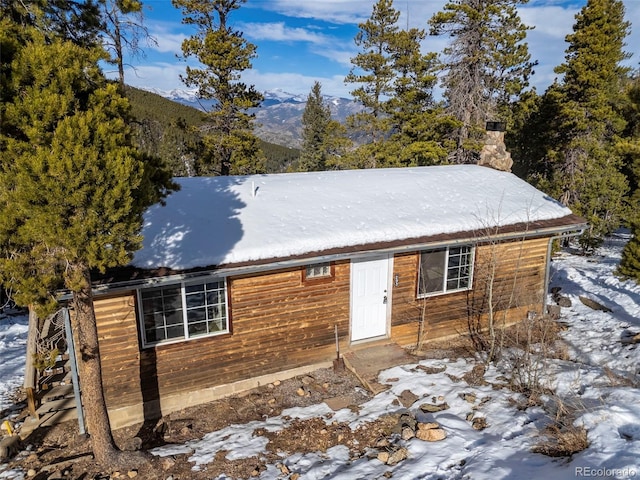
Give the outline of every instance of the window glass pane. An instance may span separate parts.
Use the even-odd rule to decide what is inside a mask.
[[[188,328],[189,336],[193,336],[202,335],[208,333],[207,330],[207,324],[203,322],[200,323],[191,324],[190,323]]]
[[[224,319],[219,319],[215,320],[212,320],[208,322],[209,333],[210,332],[218,332],[226,330],[226,323],[222,320]]]
[[[164,327],[164,317],[162,313],[156,314],[152,313],[144,316],[145,329],[151,329],[160,327]]]
[[[194,285],[189,285],[185,286],[185,293],[190,294],[188,293],[199,292],[203,292],[204,290],[204,285],[202,284],[192,284]]]
[[[146,341],[149,342],[156,342],[165,339],[164,328],[160,329],[157,329],[154,328],[146,330]]]
[[[166,328],[166,338],[169,339],[174,339],[183,338],[184,336],[184,327],[181,323],[181,325],[171,326]]]
[[[209,290],[220,290],[224,289],[224,283],[220,281],[216,282],[211,282],[206,284],[206,289]]]
[[[165,295],[164,300],[164,310],[172,310],[181,309],[182,305],[182,298],[180,294],[172,294],[170,295]]]
[[[188,323],[192,323],[206,320],[206,313],[204,308],[198,308],[196,309],[192,309],[187,311],[187,321]]]
[[[187,308],[196,307],[205,305],[205,294],[206,293],[203,292],[199,293],[195,293],[187,294],[186,297],[186,303]]]
[[[207,304],[209,305],[221,303],[222,299],[222,292],[214,291],[215,292],[211,292],[207,293]]]
[[[426,252],[422,252],[421,257],[419,286],[419,291],[421,294],[442,291],[444,287],[444,266],[446,255],[446,250],[443,249]]]
[[[183,314],[181,308],[180,310],[170,311],[165,314],[165,323],[168,325],[178,325],[183,323]]]

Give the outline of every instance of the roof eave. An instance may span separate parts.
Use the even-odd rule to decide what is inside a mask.
[[[473,243],[480,244],[489,242],[542,237],[566,237],[580,235],[587,226],[586,220],[574,215],[569,215],[558,219],[530,224],[514,225],[502,227],[494,227],[467,232],[460,232],[456,234],[445,234],[414,239],[366,245],[358,245],[323,251],[313,252],[293,257],[283,258],[264,259],[252,262],[211,266],[185,271],[173,271],[166,269],[159,269],[149,274],[127,280],[111,282],[107,279],[102,279],[93,289],[94,295],[106,295],[148,286],[155,286],[200,278],[251,274],[274,270],[298,267],[311,263],[355,259],[377,254],[393,254],[451,245]],[[62,293],[60,301],[69,301],[70,293]]]

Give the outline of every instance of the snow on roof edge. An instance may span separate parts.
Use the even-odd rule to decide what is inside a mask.
[[[301,255],[311,252],[459,232],[560,218],[572,214],[569,209],[512,174],[474,165],[444,166],[257,175],[238,177],[193,177],[176,179],[183,188],[167,198],[166,206],[155,205],[144,214],[143,248],[134,255],[132,266],[149,269],[164,267],[179,270],[223,264],[232,264]]]

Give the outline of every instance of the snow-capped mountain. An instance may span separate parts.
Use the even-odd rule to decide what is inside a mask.
[[[260,108],[252,109],[257,118],[256,134],[262,139],[269,142],[296,148],[301,146],[301,135],[302,129],[301,120],[306,104],[307,96],[288,93],[280,89],[263,92],[264,100]],[[213,105],[214,101],[198,99],[196,90],[186,90],[176,89],[167,91],[151,88],[147,90],[176,102],[202,110],[207,110]],[[330,108],[333,119],[344,123],[347,116],[361,111],[361,106],[352,100],[344,98],[331,96],[323,96],[325,103]]]

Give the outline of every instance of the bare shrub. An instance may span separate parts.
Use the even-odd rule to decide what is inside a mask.
[[[553,424],[546,427],[544,433],[545,439],[533,447],[533,452],[542,454],[553,457],[569,457],[576,453],[580,452],[589,447],[589,443],[586,429],[582,426]]]

